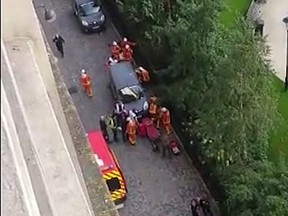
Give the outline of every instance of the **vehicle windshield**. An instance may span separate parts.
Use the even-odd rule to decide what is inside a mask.
[[[136,85],[134,86],[128,87],[124,87],[124,88],[120,90],[120,94],[122,102],[125,103],[129,103],[133,101],[139,100],[140,98],[144,96],[143,90],[140,86]]]
[[[94,2],[91,2],[80,5],[79,10],[80,8],[80,12],[82,16],[87,16],[97,13],[100,9],[99,3],[96,1],[92,1]]]

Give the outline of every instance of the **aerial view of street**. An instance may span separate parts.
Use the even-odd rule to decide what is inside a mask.
[[[77,86],[78,92],[71,95],[78,112],[81,120],[86,132],[97,129],[99,129],[99,119],[101,115],[106,115],[111,113],[114,104],[109,87],[109,78],[104,66],[105,62],[110,54],[108,44],[115,40],[121,39],[109,19],[107,22],[107,30],[99,34],[83,34],[72,11],[71,2],[67,0],[53,1],[53,2],[34,0],[35,7],[44,3],[48,7],[53,6],[58,18],[52,23],[47,23],[43,18],[41,9],[37,11],[41,23],[47,39],[53,51],[68,88]],[[143,215],[165,215],[176,216],[189,215],[191,198],[198,196],[207,196],[207,192],[196,170],[191,164],[184,154],[180,156],[175,157],[171,160],[163,158],[158,154],[153,152],[150,144],[148,140],[139,138],[136,146],[131,146],[127,143],[120,142],[109,145],[114,151],[118,159],[127,183],[128,191],[127,199],[125,203],[125,207],[119,210],[120,215],[127,216],[135,215],[139,216]],[[88,98],[82,91],[79,81],[80,73],[81,69],[85,69],[92,79],[94,95],[92,99]],[[65,56],[64,58],[58,53],[52,41],[53,36],[58,32],[65,40],[64,48]]]
[[[288,216],[288,210],[288,51],[288,2],[284,0],[267,1],[263,0],[180,0],[32,0],[15,2],[3,0],[3,32],[1,39],[1,213],[8,216],[171,216]]]

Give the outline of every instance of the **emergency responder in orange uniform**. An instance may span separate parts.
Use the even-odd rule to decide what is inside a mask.
[[[157,103],[157,98],[154,96],[150,98],[148,112],[149,112],[149,116],[153,122],[155,122],[157,113],[157,106],[156,101]]]
[[[81,72],[80,82],[83,87],[84,90],[86,94],[90,97],[92,97],[93,93],[92,92],[91,79],[89,75],[88,75],[84,69],[82,69]]]
[[[135,145],[136,143],[136,133],[137,125],[135,121],[133,121],[129,116],[127,119],[128,123],[126,128],[126,132],[128,136],[129,141],[131,145]]]
[[[148,71],[142,67],[141,66],[137,68],[136,71],[137,76],[140,83],[143,82],[149,82],[150,80],[150,76]]]
[[[120,57],[121,52],[121,48],[117,43],[116,41],[113,41],[111,46],[110,48],[113,58],[114,59],[118,60]]]
[[[123,49],[126,45],[129,45],[131,47],[136,45],[136,43],[134,42],[128,41],[128,40],[125,36],[121,42],[120,41],[120,45]]]
[[[126,61],[130,61],[132,60],[133,52],[133,51],[129,45],[127,45],[123,48],[122,53],[121,59]]]
[[[167,135],[171,134],[172,131],[171,126],[170,113],[168,109],[164,107],[162,109],[162,116],[161,118],[163,126],[167,134]]]
[[[156,121],[155,119],[156,123],[156,128],[159,129],[160,127],[160,122],[162,118],[162,107],[157,107],[156,116]]]

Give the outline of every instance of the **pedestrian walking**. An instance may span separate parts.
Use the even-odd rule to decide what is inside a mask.
[[[197,201],[196,199],[192,199],[191,202],[191,210],[192,216],[199,216],[198,210],[198,206]]]
[[[57,34],[53,37],[53,41],[55,44],[57,49],[61,54],[62,58],[64,58],[64,50],[63,45],[65,42],[65,40],[58,34]]]
[[[110,128],[113,134],[113,138],[114,142],[118,142],[118,138],[117,125],[116,115],[111,115],[113,116],[107,116],[106,119],[106,123],[108,128]]]
[[[167,153],[168,158],[171,159],[172,159],[172,154],[171,150],[169,146],[169,141],[167,136],[165,135],[163,135],[160,141],[162,156],[164,158],[165,158]]]
[[[205,216],[213,216],[210,206],[209,202],[206,200],[202,198],[198,198],[198,204],[201,208],[204,215]]]
[[[88,75],[84,69],[81,70],[80,82],[86,94],[91,98],[93,95],[92,90],[91,79],[89,75]]]
[[[104,138],[108,143],[109,141],[109,135],[107,129],[107,125],[105,120],[105,116],[102,115],[100,118],[99,125],[100,123],[100,128],[102,132],[102,134]]]

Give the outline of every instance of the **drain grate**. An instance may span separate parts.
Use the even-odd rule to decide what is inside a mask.
[[[68,88],[68,90],[70,94],[71,96],[71,94],[75,94],[78,93],[78,90],[76,86],[71,86],[73,87]]]

